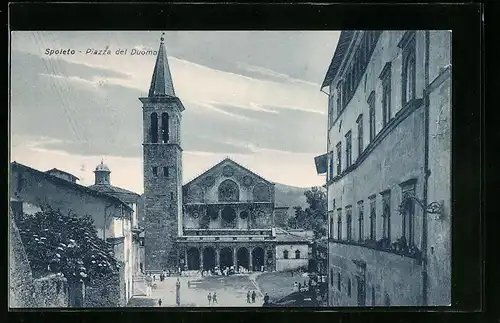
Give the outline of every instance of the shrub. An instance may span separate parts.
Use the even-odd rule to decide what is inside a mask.
[[[70,214],[66,216],[62,214],[58,210],[54,210],[49,207],[44,207],[42,211],[31,215],[23,214],[15,218],[30,266],[35,276],[40,276],[52,273],[60,273],[71,283],[80,281],[90,284],[99,279],[118,272],[120,265],[115,260],[112,246],[98,237],[92,218],[88,215],[81,217]]]

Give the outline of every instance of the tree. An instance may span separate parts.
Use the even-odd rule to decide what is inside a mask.
[[[27,256],[33,273],[40,276],[52,273],[61,273],[70,283],[80,281],[91,284],[95,280],[119,272],[119,265],[115,258],[112,246],[98,237],[92,218],[87,215],[79,218],[73,214],[63,215],[58,210],[54,210],[49,207],[44,207],[41,211],[32,215],[24,214],[20,215],[15,218]]]
[[[313,187],[305,192],[304,193],[309,206],[304,210],[300,207],[295,207],[295,216],[289,219],[289,224],[291,227],[304,229],[313,231],[316,239],[327,234],[327,204],[326,193],[321,187]]]

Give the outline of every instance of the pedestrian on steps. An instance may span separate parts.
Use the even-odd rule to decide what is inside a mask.
[[[247,293],[247,303],[251,303],[251,294],[249,290]]]
[[[158,301],[158,304],[160,308],[162,304],[162,302],[161,297]]]
[[[215,291],[212,298],[212,304],[218,304],[217,297],[217,295]]]
[[[211,305],[212,296],[210,292],[209,292],[207,297],[208,301],[208,304]]]
[[[251,296],[252,300],[252,303],[255,303],[256,295],[255,291],[253,291]]]

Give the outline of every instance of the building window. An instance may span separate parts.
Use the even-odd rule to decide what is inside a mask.
[[[334,274],[333,269],[330,269],[330,285],[333,286],[334,284]]]
[[[399,47],[403,49],[402,60],[402,103],[404,107],[411,100],[415,99],[416,75],[415,42],[415,31],[407,31],[404,35],[400,43],[399,42]]]
[[[356,123],[357,121],[358,139],[358,157],[363,151],[363,116],[361,113],[358,117]]]
[[[337,158],[337,175],[340,175],[341,171],[341,159],[342,151],[341,153],[342,145],[340,141],[336,146]]]
[[[372,91],[368,98],[369,112],[370,135],[370,142],[372,142],[375,137],[376,131],[376,126],[375,121],[376,123],[375,114],[375,93],[376,92]]]
[[[337,274],[337,287],[338,291],[341,291],[341,276],[340,272],[338,273]]]
[[[385,306],[390,306],[391,304],[390,298],[388,294],[386,292],[385,297],[385,298],[384,302]]]
[[[350,166],[351,166],[352,160],[352,148],[351,150],[352,144],[352,136],[351,131],[348,131],[346,135],[345,134],[346,144],[346,168]]]
[[[330,238],[333,238],[334,229],[334,225],[333,212],[329,212],[330,214],[329,213],[330,223],[330,231],[329,229],[330,234]]]
[[[402,226],[402,234],[406,241],[410,246],[414,244],[414,228],[415,206],[415,201],[410,197],[415,195],[415,184],[414,182],[410,184],[402,184],[402,193],[404,204],[403,203]]]
[[[370,201],[370,240],[374,241],[375,239],[376,241],[376,201],[374,196]]]
[[[348,277],[347,290],[348,297],[351,297],[352,290],[350,289],[352,288],[351,283],[351,279],[349,278]]]
[[[283,252],[283,257],[284,259],[288,259],[288,252],[289,251],[285,250]]]
[[[295,259],[300,259],[300,251],[297,249],[295,252]]]
[[[357,284],[357,302],[359,306],[364,306],[366,301],[366,297],[365,294],[366,288],[365,281],[362,277],[358,276],[356,276]]]
[[[343,86],[342,85],[342,81],[338,83],[337,88],[337,98],[336,102],[337,108],[337,117],[339,116],[343,109],[342,104],[342,99],[343,95],[342,91]]]
[[[150,123],[151,129],[150,127],[151,142],[153,143],[157,143],[158,141],[158,116],[156,112],[154,112],[150,115],[151,121],[150,119]]]
[[[328,106],[328,128],[330,128],[333,126],[334,120],[334,96],[333,92],[329,95]]]
[[[341,209],[338,209],[337,212],[338,213],[337,220],[337,238],[338,240],[342,240],[342,220]]]
[[[169,117],[167,113],[163,111],[162,116],[162,122],[161,129],[162,141],[163,143],[167,143],[169,139]]]
[[[170,192],[170,199],[173,200],[174,200],[174,193],[172,192]]]
[[[390,242],[391,238],[391,220],[390,203],[391,195],[390,191],[387,191],[382,193],[382,212],[383,222],[383,238],[387,238]]]
[[[329,155],[329,167],[328,171],[329,179],[331,180],[334,176],[334,161],[333,150]]]
[[[168,177],[169,175],[168,167],[164,166],[163,169],[163,173],[165,177]]]
[[[358,239],[361,243],[364,239],[364,208],[363,201],[359,201],[357,205],[358,209],[358,235],[359,233]]]
[[[346,216],[347,234],[347,239],[348,241],[352,240],[352,211],[350,207],[346,207]]]
[[[152,169],[153,171],[153,175],[156,176],[157,176],[158,172],[158,168],[157,167],[153,167]]]
[[[385,65],[381,73],[380,78],[382,81],[382,106],[383,126],[385,126],[389,121],[391,117],[391,62],[385,63]]]

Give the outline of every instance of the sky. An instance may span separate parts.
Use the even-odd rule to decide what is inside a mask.
[[[324,153],[326,148],[327,95],[319,90],[337,43],[339,31],[166,31],[165,43],[175,90],[186,109],[183,113],[181,132],[183,149],[183,181],[188,182],[224,158],[228,157],[271,181],[294,186],[307,187],[324,184],[324,177],[316,174],[314,157]],[[143,193],[142,160],[142,105],[138,98],[147,96],[156,57],[152,55],[132,55],[132,49],[158,51],[161,31],[92,31],[51,32],[47,31],[13,31],[11,37],[11,160],[44,171],[54,167],[71,173],[80,178],[80,185],[92,185],[94,180],[93,170],[102,160],[111,168],[111,184]],[[110,55],[93,55],[86,52],[109,48]],[[74,54],[47,54],[52,50],[74,50]],[[119,49],[127,50],[127,54],[116,54]]]

